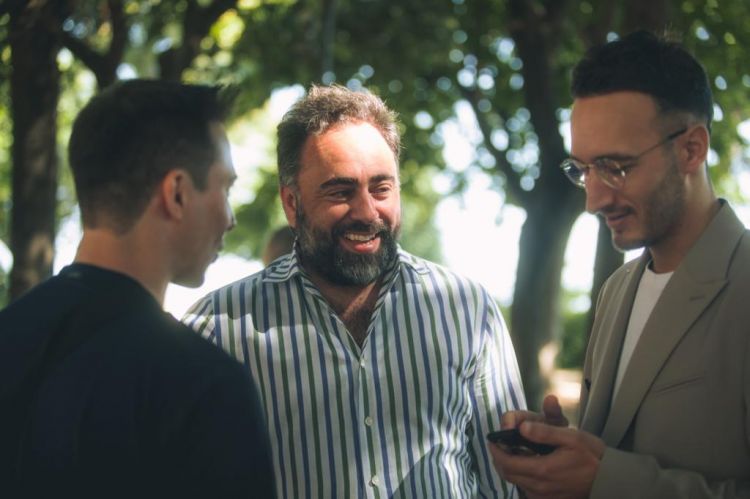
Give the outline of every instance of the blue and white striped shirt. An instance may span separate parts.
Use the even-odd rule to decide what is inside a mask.
[[[516,496],[514,487],[503,482],[494,471],[485,438],[487,431],[498,429],[503,411],[526,408],[513,347],[499,309],[483,287],[399,249],[398,261],[385,276],[362,348],[358,345],[299,264],[295,252],[280,258],[261,272],[214,291],[193,306],[183,321],[245,363],[258,386],[267,419],[280,498],[455,498]]]

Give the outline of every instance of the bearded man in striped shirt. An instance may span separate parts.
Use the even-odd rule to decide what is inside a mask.
[[[266,269],[211,293],[192,307],[184,321],[245,363],[259,387],[268,422],[279,496],[286,498],[432,498],[514,497],[515,489],[495,475],[484,434],[499,427],[501,413],[526,406],[513,348],[499,309],[483,287],[402,250],[396,243],[400,227],[399,136],[395,115],[377,96],[340,87],[315,87],[286,114],[278,128],[278,157],[281,199],[289,224],[297,237],[293,251],[270,264]]]

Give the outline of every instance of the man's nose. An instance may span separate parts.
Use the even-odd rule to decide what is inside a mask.
[[[594,214],[600,211],[605,207],[613,203],[615,194],[615,190],[611,187],[602,181],[597,172],[590,170],[586,172],[585,179],[586,207],[587,212]]]
[[[350,206],[350,215],[353,219],[369,223],[378,218],[378,212],[376,206],[376,201],[368,191],[363,193],[358,193],[352,200]]]
[[[225,231],[227,232],[232,230],[236,225],[236,219],[232,208],[227,203],[227,208],[228,222]]]

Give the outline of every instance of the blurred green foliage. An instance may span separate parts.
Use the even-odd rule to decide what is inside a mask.
[[[579,369],[583,366],[584,362],[587,344],[587,333],[586,335],[587,316],[587,312],[576,312],[566,311],[563,315],[563,335],[561,339],[558,353],[556,357],[556,367],[564,369]]]
[[[238,89],[237,104],[229,139],[242,145],[248,132],[259,138],[235,157],[235,163],[252,162],[247,176],[239,181],[233,198],[239,226],[226,237],[229,250],[248,258],[258,258],[270,231],[286,222],[278,201],[274,133],[278,116],[271,116],[270,99],[275,90],[335,81],[353,88],[365,87],[383,97],[401,116],[404,149],[402,155],[403,247],[419,255],[441,261],[439,237],[433,211],[442,196],[464,193],[470,175],[485,174],[508,203],[519,203],[511,188],[533,189],[541,174],[538,164],[539,138],[531,123],[521,70],[523,65],[510,32],[508,2],[495,0],[338,0],[333,48],[334,72],[323,74],[324,3],[289,0],[237,0],[217,18],[204,37],[185,40],[187,12],[216,4],[215,0],[125,0],[122,5],[127,27],[127,45],[117,73],[121,77],[160,77],[164,56],[187,45],[196,51],[182,77],[185,81],[222,83]],[[710,169],[720,192],[738,202],[741,196],[730,167],[745,167],[748,160],[747,146],[738,134],[736,125],[750,117],[750,72],[746,63],[750,42],[750,4],[742,0],[682,0],[672,4],[670,29],[702,60],[712,78],[718,112],[711,142],[719,162]],[[582,53],[592,32],[620,24],[625,2],[560,1],[562,43],[551,51],[553,101],[565,103],[557,112],[561,127],[567,119],[569,72]],[[74,115],[96,90],[96,80],[82,62],[65,48],[57,58],[62,74],[62,91],[58,109],[60,170],[58,219],[72,215],[76,202],[64,151]],[[7,241],[10,200],[10,162],[11,130],[9,90],[10,55],[7,43],[8,15],[0,15],[0,239]],[[62,30],[98,53],[105,53],[113,37],[112,19],[103,0],[72,1],[69,15],[59,23]],[[476,108],[491,129],[468,138],[474,148],[463,160],[469,166],[462,170],[445,163],[443,126],[458,117],[457,109],[471,93],[476,99]],[[560,365],[578,365],[585,335],[580,314],[566,313]],[[512,174],[503,171],[487,145],[496,148],[512,167]],[[437,192],[434,180],[438,173],[449,179],[447,188]],[[529,4],[539,11],[550,8],[554,2],[535,0]]]

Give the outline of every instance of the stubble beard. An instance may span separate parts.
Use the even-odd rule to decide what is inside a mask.
[[[642,212],[642,227],[643,233],[640,238],[628,240],[618,240],[617,236],[613,231],[612,236],[613,244],[622,251],[637,249],[643,247],[650,247],[656,245],[678,229],[685,207],[685,187],[675,159],[673,158],[664,177],[652,190],[644,205]]]

